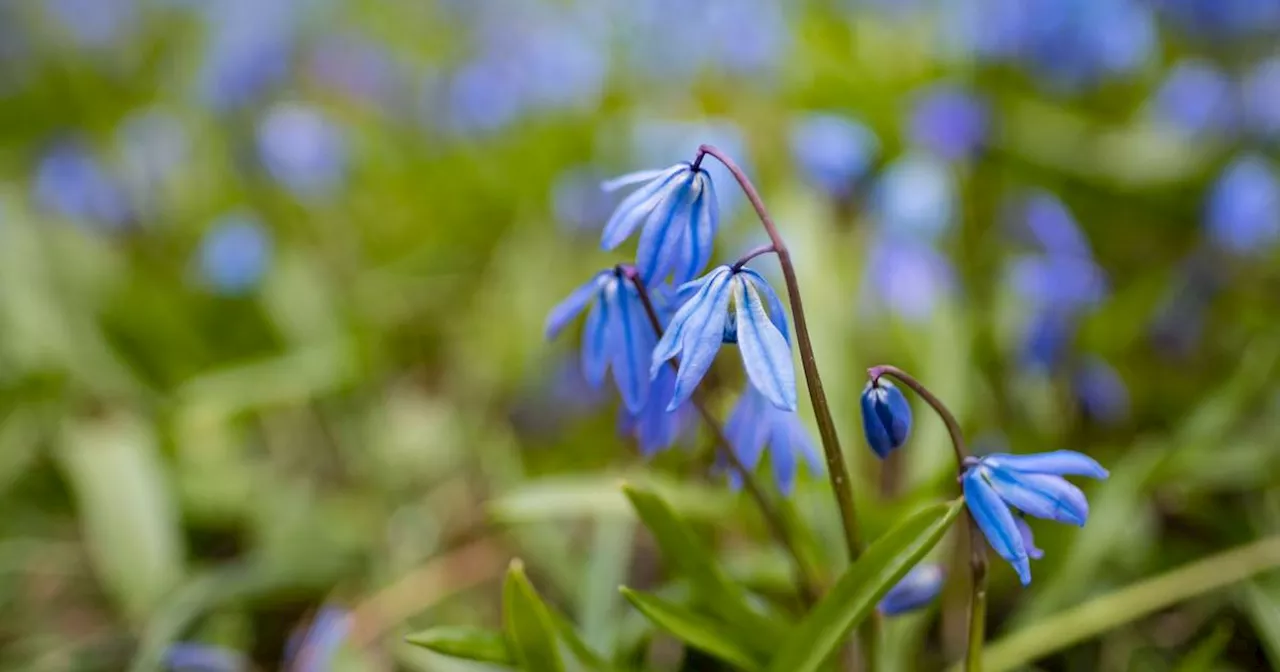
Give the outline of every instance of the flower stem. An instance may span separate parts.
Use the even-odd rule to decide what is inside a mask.
[[[985,633],[987,557],[986,546],[970,510],[967,529],[971,572],[971,588],[966,667],[969,672],[981,672]],[[901,383],[912,390],[928,404],[943,421],[950,437],[956,461],[958,474],[962,477],[971,458],[966,448],[961,427],[954,415],[942,401],[911,375],[891,365],[880,365],[868,369],[868,375],[873,384],[883,376],[887,376]]]
[[[711,411],[703,402],[699,394],[695,393],[692,403],[712,435],[719,452],[740,477],[745,489],[758,506],[771,532],[787,550],[792,560],[802,599],[806,607],[813,605],[819,597],[818,583],[816,577],[805,561],[795,538],[784,516],[771,502],[757,482],[754,475],[741,461],[730,445],[723,429]],[[618,270],[634,285],[654,331],[660,338],[664,330],[643,281],[632,266],[619,266]],[[668,362],[673,368],[677,368],[677,362],[673,359]]]
[[[818,371],[797,278],[787,247],[755,187],[735,162],[714,146],[702,144],[693,164],[698,165],[705,154],[712,156],[725,166],[735,178],[755,210],[771,242],[770,247],[776,254],[783,273],[791,306],[800,356],[825,455],[828,474],[839,506],[849,560],[854,562],[861,553],[862,545],[848,472],[835,428],[834,422]]]
[[[796,332],[798,349],[825,456],[827,471],[840,514],[847,553],[850,563],[856,562],[863,548],[849,475],[828,401],[821,380],[814,353],[796,273],[787,247],[753,183],[733,160],[713,145],[704,144],[699,147],[693,166],[699,166],[706,155],[714,156],[732,174],[754,209],[770,240],[770,248],[776,255],[784,277]],[[860,634],[867,669],[874,672],[878,669],[878,654],[881,625],[879,613],[873,613]]]
[[[747,263],[756,258],[776,251],[774,246],[771,244],[755,248],[749,251],[732,264],[731,269],[735,273],[741,270]]]

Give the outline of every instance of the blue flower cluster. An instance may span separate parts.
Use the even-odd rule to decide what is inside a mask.
[[[591,385],[601,385],[608,369],[623,400],[622,428],[634,436],[646,456],[675,443],[689,423],[691,398],[724,344],[737,345],[751,388],[743,394],[726,430],[727,440],[741,462],[750,469],[758,465],[764,446],[769,445],[773,468],[782,492],[792,491],[798,456],[820,470],[813,446],[795,414],[798,396],[784,304],[763,276],[741,263],[720,266],[699,277],[710,261],[721,212],[710,172],[695,163],[680,163],[665,169],[637,172],[604,183],[605,190],[634,186],[605,223],[601,242],[603,249],[615,249],[639,231],[636,265],[601,271],[550,311],[546,324],[546,337],[553,338],[583,311],[587,312],[581,347],[582,369]]]

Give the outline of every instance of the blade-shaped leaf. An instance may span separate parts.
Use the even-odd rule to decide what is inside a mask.
[[[1243,587],[1240,597],[1241,604],[1265,650],[1272,665],[1280,668],[1280,592],[1273,583],[1255,581]]]
[[[626,598],[653,623],[693,647],[715,656],[744,670],[763,670],[761,662],[754,653],[740,644],[737,636],[730,626],[722,624],[695,612],[652,595],[640,593],[624,587],[620,590]]]
[[[479,628],[463,626],[446,626],[433,628],[406,636],[407,642],[447,656],[510,666],[515,665],[515,659],[508,647],[505,639],[501,633]]]
[[[950,503],[933,505],[912,515],[875,541],[855,564],[847,569],[830,591],[801,622],[784,642],[777,656],[771,661],[769,669],[779,672],[806,672],[818,669],[827,658],[840,647],[849,632],[864,620],[884,594],[892,587],[935,546],[963,509],[963,498]]]
[[[520,669],[532,672],[559,672],[565,669],[560,657],[555,627],[549,612],[525,574],[522,563],[518,560],[513,560],[509,568],[503,590],[503,621],[511,652]]]
[[[745,593],[741,587],[731,581],[715,562],[712,555],[697,533],[659,497],[647,489],[627,483],[622,488],[642,521],[654,536],[661,550],[664,559],[674,571],[690,581],[695,601],[733,626],[739,640],[754,650],[771,651],[780,643],[786,629],[779,621],[767,618],[754,611],[748,606]]]

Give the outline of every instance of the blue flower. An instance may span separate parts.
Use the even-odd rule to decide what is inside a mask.
[[[324,672],[332,669],[335,656],[347,637],[351,627],[351,615],[344,610],[336,607],[327,606],[320,609],[307,630],[302,633],[295,633],[287,644],[286,657],[289,662],[288,669],[298,672]]]
[[[33,188],[35,200],[42,208],[71,219],[112,229],[118,229],[128,224],[133,216],[132,208],[121,186],[86,147],[77,141],[65,141],[56,145],[42,157],[36,169]]]
[[[296,103],[275,105],[258,125],[257,140],[261,160],[273,178],[299,197],[312,197],[320,195],[338,186],[342,179],[345,166],[345,144],[340,129],[316,108]]]
[[[643,184],[622,201],[605,226],[602,237],[602,247],[607,250],[614,249],[626,240],[643,223],[636,263],[641,278],[647,283],[656,283],[671,274],[677,284],[692,281],[710,260],[714,236],[719,222],[719,208],[712,181],[706,171],[684,162],[663,170],[642,171],[625,175],[605,183],[604,188],[610,191],[626,185]]]
[[[218,646],[189,642],[178,642],[168,647],[165,651],[162,664],[164,670],[171,672],[234,672],[251,668],[248,659],[241,653]]]
[[[777,408],[753,387],[748,387],[738,400],[725,426],[725,436],[735,454],[748,471],[754,470],[760,462],[764,449],[768,447],[773,472],[780,492],[784,495],[790,495],[794,489],[797,467],[797,452],[813,474],[822,473],[823,467],[814,443],[796,413]],[[736,488],[740,487],[741,479],[738,473],[729,471],[730,484]]]
[[[891,451],[901,446],[907,439],[912,423],[912,411],[904,395],[892,382],[883,379],[868,382],[861,396],[861,408],[865,438],[869,445],[879,458],[885,459]]]
[[[649,457],[674,445],[692,426],[695,410],[688,401],[671,411],[666,408],[674,393],[676,377],[673,367],[663,367],[650,385],[648,398],[640,412],[632,412],[624,407],[620,410],[619,427],[622,434],[634,437],[643,456]]]
[[[954,272],[946,257],[929,244],[920,242],[906,236],[878,236],[871,248],[867,265],[864,287],[880,305],[908,321],[923,322],[932,316],[939,301],[955,288]]]
[[[1234,94],[1232,81],[1211,63],[1197,59],[1187,59],[1174,66],[1152,99],[1149,112],[1157,121],[1167,124],[1187,135],[1194,136],[1210,133],[1230,131],[1236,116],[1232,103]]]
[[[990,111],[985,101],[973,93],[954,85],[936,85],[925,91],[915,103],[910,115],[910,136],[912,143],[949,160],[960,160],[971,158],[984,144],[988,136]]]
[[[1256,154],[1247,154],[1234,160],[1212,187],[1205,215],[1209,237],[1217,246],[1229,252],[1244,255],[1258,252],[1280,240],[1280,180],[1266,159]]]
[[[792,122],[789,137],[790,148],[793,159],[807,180],[835,198],[847,197],[857,181],[867,173],[880,150],[880,142],[873,132],[854,119],[830,113],[809,113]]]
[[[1103,424],[1112,424],[1127,418],[1129,411],[1130,400],[1127,386],[1117,371],[1102,359],[1094,357],[1085,361],[1075,372],[1072,378],[1072,388],[1082,410],[1087,417]]]
[[[256,218],[237,213],[220,217],[201,240],[198,256],[199,271],[202,279],[211,289],[220,294],[230,296],[242,295],[256,287],[268,269],[271,256],[271,240],[268,232]]]
[[[1093,257],[1089,242],[1066,206],[1053,194],[1047,191],[1035,190],[1013,209],[1017,211],[1013,218],[1021,220],[1033,240],[1046,254],[1087,259]]]
[[[792,412],[796,407],[795,373],[790,351],[788,327],[781,302],[763,277],[750,269],[721,266],[699,279],[680,287],[681,295],[690,296],[678,310],[653,352],[650,375],[656,376],[667,360],[679,355],[680,363],[675,392],[668,408],[672,410],[688,399],[712,363],[725,338],[725,329],[731,299],[736,308],[736,339],[749,380],[775,407]]]
[[[1242,116],[1251,131],[1265,138],[1275,139],[1280,136],[1280,57],[1272,57],[1259,63],[1246,74],[1241,84]]]
[[[911,153],[894,160],[883,172],[873,196],[873,204],[880,227],[887,234],[931,243],[944,233],[954,221],[958,198],[955,178],[949,165],[940,159],[921,153]]]
[[[288,76],[297,30],[298,16],[296,0],[273,0],[269,2],[254,0],[224,0],[205,5],[211,34],[205,41],[203,58],[197,80],[201,99],[215,109],[224,111],[242,107],[257,100]]]
[[[627,409],[634,414],[643,410],[649,397],[651,377],[645,369],[654,351],[656,336],[637,290],[621,271],[612,269],[597,273],[591,280],[576,289],[549,313],[545,327],[546,338],[553,338],[571,321],[589,307],[582,339],[582,370],[588,382],[597,387],[603,383],[605,372],[610,370]],[[679,405],[673,402],[670,409]]]
[[[885,616],[895,616],[919,609],[931,603],[940,593],[944,579],[944,571],[941,565],[934,563],[924,563],[913,567],[903,579],[886,593],[877,606],[878,611]]]
[[[1074,451],[1060,450],[1052,452],[1026,455],[992,454],[977,459],[971,458],[962,479],[963,490],[970,513],[996,553],[1012,565],[1023,585],[1029,585],[1031,578],[1029,558],[1038,556],[1040,552],[1031,545],[1029,528],[1019,524],[1015,511],[1039,518],[1083,526],[1090,510],[1084,494],[1061,476],[1075,475],[1101,479],[1108,478],[1108,472],[1090,457]]]

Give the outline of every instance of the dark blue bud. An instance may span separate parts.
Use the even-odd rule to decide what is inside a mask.
[[[861,402],[864,431],[868,444],[881,460],[886,458],[890,452],[903,444],[907,439],[912,421],[912,412],[905,397],[898,388],[888,381],[882,379],[868,383],[861,397]]]
[[[722,337],[722,344],[738,344],[738,328],[736,312],[729,312],[723,328]]]

